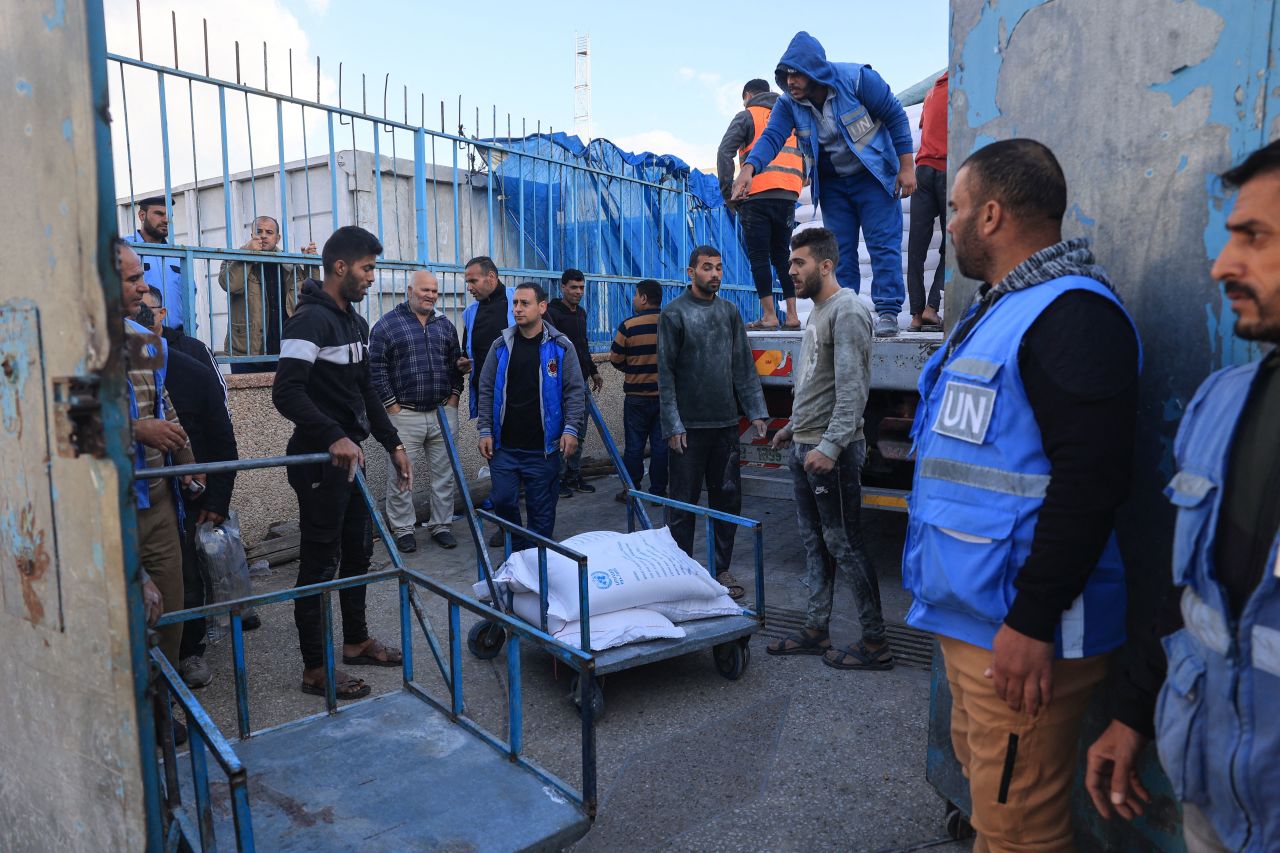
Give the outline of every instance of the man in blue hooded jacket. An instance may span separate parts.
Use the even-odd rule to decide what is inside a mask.
[[[752,150],[733,185],[732,198],[741,199],[748,195],[752,177],[770,164],[793,131],[808,161],[812,195],[822,209],[823,224],[836,234],[840,260],[835,274],[840,284],[860,292],[858,245],[860,229],[865,237],[873,271],[871,294],[877,316],[874,335],[886,338],[898,334],[898,318],[904,299],[901,253],[903,225],[900,198],[910,195],[916,187],[910,123],[901,105],[883,79],[868,64],[828,62],[823,46],[807,32],[796,33],[775,71],[775,79],[784,92],[774,106],[767,126]]]

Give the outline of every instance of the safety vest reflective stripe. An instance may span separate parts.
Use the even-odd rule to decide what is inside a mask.
[[[787,139],[776,157],[762,170],[754,175],[750,187],[749,194],[753,195],[766,190],[779,189],[790,191],[798,195],[802,189],[805,175],[805,166],[803,156],[793,132]],[[747,108],[753,118],[754,126],[754,135],[751,143],[739,150],[740,162],[744,162],[767,126],[771,110],[762,106],[752,106]]]
[[[1221,614],[1202,599],[1189,587],[1189,586],[1184,589],[1180,604],[1185,626],[1189,632],[1207,648],[1217,654],[1225,656],[1230,648],[1230,636]]]
[[[1044,498],[1051,476],[1009,471],[936,457],[927,457],[918,463],[920,476],[946,481],[1021,497],[1034,498]]]
[[[962,357],[951,360],[947,365],[948,369],[952,372],[985,380],[993,379],[1002,365],[1000,363],[972,357]]]

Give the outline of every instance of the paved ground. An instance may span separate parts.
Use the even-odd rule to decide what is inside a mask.
[[[741,681],[731,683],[717,674],[709,651],[608,676],[604,681],[606,712],[597,729],[600,813],[591,832],[575,846],[577,850],[845,850],[968,849],[946,841],[942,802],[923,777],[929,684],[927,669],[905,664],[885,673],[843,673],[824,666],[817,657],[775,658],[764,653],[767,635],[753,638],[751,664]],[[264,607],[262,628],[247,635],[252,724],[257,729],[323,710],[323,700],[298,692],[300,669],[290,604]],[[524,664],[525,749],[530,757],[575,784],[580,780],[580,723],[568,698],[569,674],[541,654],[525,651]],[[806,591],[800,582],[803,558],[790,503],[747,497],[743,513],[765,522],[767,600],[785,622],[803,609]],[[907,601],[897,572],[905,520],[897,514],[873,513],[864,517],[872,558],[878,567],[887,619],[901,621]],[[463,654],[467,713],[500,736],[506,729],[506,653],[487,663]],[[590,529],[625,529],[625,510],[612,500],[616,480],[595,480],[600,493],[561,501],[557,534],[562,537]],[[419,530],[420,551],[407,557],[409,564],[459,590],[475,579],[474,556],[460,521],[454,527],[464,545],[449,553],[438,548]],[[197,695],[225,732],[235,733],[235,719],[229,643],[220,643],[207,655],[218,677]],[[395,586],[381,583],[369,590],[368,611],[373,635],[394,643],[400,635]],[[839,588],[833,634],[840,644],[857,637],[848,591]],[[414,645],[419,679],[443,696],[442,683],[420,634]],[[400,688],[399,669],[359,668],[378,693]],[[281,566],[258,584],[256,592],[292,584],[295,566]],[[750,578],[750,540],[738,542],[738,577]],[[440,602],[425,601],[437,633],[448,635]],[[379,545],[374,567],[388,561]]]

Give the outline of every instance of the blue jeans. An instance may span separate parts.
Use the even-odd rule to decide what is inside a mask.
[[[624,399],[624,430],[625,436],[624,465],[635,487],[641,488],[646,440],[650,450],[650,493],[662,497],[666,497],[668,482],[668,446],[662,435],[659,400],[657,396],[626,395]]]
[[[558,452],[548,456],[537,450],[498,448],[490,461],[491,495],[495,514],[547,538],[553,538],[559,489],[561,456]],[[522,483],[524,487],[527,524],[522,521],[519,506],[519,490]],[[523,537],[513,537],[513,551],[534,546]]]
[[[876,313],[897,315],[903,306],[905,294],[902,266],[903,217],[900,200],[889,195],[879,181],[865,171],[850,177],[824,175],[819,178],[819,195],[823,225],[836,235],[839,253],[836,276],[841,286],[860,292],[860,278],[858,256],[859,230],[865,238],[873,272],[871,295]]]

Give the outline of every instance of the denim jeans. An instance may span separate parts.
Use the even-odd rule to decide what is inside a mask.
[[[866,242],[873,272],[871,295],[876,313],[898,315],[905,297],[901,253],[903,233],[901,201],[888,194],[877,179],[864,171],[852,176],[821,175],[819,181],[819,196],[823,225],[835,233],[839,254],[836,276],[841,286],[860,292],[859,249],[859,231]]]
[[[738,212],[753,279],[758,296],[762,299],[773,295],[773,278],[776,273],[784,299],[795,298],[795,288],[789,272],[790,241],[795,219],[795,203],[792,199],[771,199],[744,200]]]
[[[586,423],[576,449],[570,456],[562,456],[560,475],[561,481],[569,483],[576,483],[581,477],[581,461],[585,444],[590,431],[591,421],[587,415]],[[587,391],[583,393],[589,394],[591,392]]]
[[[810,591],[805,626],[813,630],[827,631],[832,608],[835,578],[838,573],[850,587],[859,608],[863,641],[872,644],[884,643],[885,631],[878,580],[864,550],[859,521],[861,496],[860,471],[866,455],[865,441],[859,440],[849,444],[840,455],[833,470],[825,474],[811,474],[804,470],[804,458],[816,446],[795,443],[790,460],[800,536],[805,549],[807,583]]]
[[[936,310],[939,306],[942,292],[946,238],[947,195],[946,191],[947,171],[921,165],[916,167],[917,187],[911,198],[908,249],[907,282],[911,314],[916,315],[922,313],[926,305]],[[935,220],[940,220],[944,235],[939,246],[939,260],[927,298],[924,289],[924,265],[933,233]]]
[[[326,462],[317,464],[289,467],[288,480],[298,498],[301,541],[299,567],[295,587],[332,580],[336,576],[344,578],[363,575],[368,571],[372,550],[372,524],[363,496],[355,482],[348,482],[346,470]],[[295,600],[294,615],[304,666],[311,670],[323,665],[324,636],[322,626],[322,601],[319,594]],[[344,644],[356,645],[368,639],[365,608],[366,586],[356,586],[340,590],[339,595]],[[290,446],[290,455],[300,451]]]
[[[710,508],[737,515],[741,508],[739,432],[736,425],[722,428],[688,429],[686,433],[686,449],[681,453],[672,452],[670,456],[670,497],[688,504],[697,504],[705,482]],[[736,525],[716,520],[713,525],[715,546],[715,565],[708,567],[713,575],[729,570],[732,556]],[[673,538],[682,550],[691,555],[696,517],[692,513],[668,508],[667,519]]]
[[[553,538],[559,492],[561,457],[559,452],[549,455],[537,450],[510,449],[501,447],[495,450],[489,466],[492,486],[491,496],[496,514],[544,537]],[[519,490],[522,483],[524,487],[527,523],[522,521],[519,506]],[[512,551],[534,546],[523,537],[513,536]]]
[[[635,487],[640,489],[644,470],[643,464],[646,441],[649,445],[650,454],[649,477],[651,494],[666,497],[668,484],[668,446],[662,435],[659,398],[655,396],[626,395],[624,399],[624,436],[625,440],[624,465]]]

